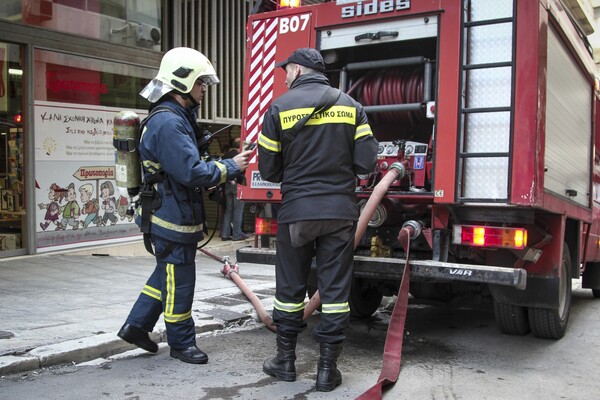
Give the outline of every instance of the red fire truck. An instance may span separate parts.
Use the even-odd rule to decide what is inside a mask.
[[[284,70],[273,66],[298,47],[314,47],[322,53],[330,82],[363,103],[379,145],[377,172],[357,178],[357,201],[363,204],[394,161],[408,160],[408,174],[392,182],[357,245],[351,303],[353,315],[371,316],[385,296],[396,294],[404,266],[404,251],[396,238],[403,226],[410,226],[415,233],[410,249],[411,293],[415,298],[449,299],[474,292],[492,295],[497,324],[503,333],[559,339],[565,334],[570,312],[572,280],[582,277],[583,288],[591,288],[595,297],[600,297],[600,131],[596,115],[600,101],[590,45],[560,0],[341,0],[333,1],[304,1],[296,7],[264,7],[249,17],[247,27],[247,53],[243,101],[242,140],[257,142],[263,115],[271,101],[286,91]],[[247,186],[239,186],[239,198],[257,205],[262,217],[281,199],[277,185],[260,179],[255,156],[247,172]],[[274,249],[258,245],[237,252],[241,261],[273,262]],[[276,220],[257,218],[257,235],[267,235],[276,229]]]

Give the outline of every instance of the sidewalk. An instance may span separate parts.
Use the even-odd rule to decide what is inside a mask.
[[[105,358],[137,348],[119,339],[116,335],[155,265],[154,257],[147,253],[141,241],[125,246],[115,246],[49,254],[0,259],[0,299],[2,306],[0,321],[0,375],[6,375],[64,363],[79,363],[99,358]],[[197,256],[197,279],[192,313],[198,333],[222,329],[233,324],[238,324],[250,318],[257,320],[256,313],[234,282],[221,274],[222,264],[199,252]],[[267,310],[271,310],[275,286],[274,267],[269,265],[245,264],[240,266],[240,275],[261,300]],[[253,237],[239,242],[223,242],[216,236],[204,249],[220,257],[227,255],[234,261],[236,248],[252,244]],[[151,337],[158,342],[165,342],[164,322],[161,317]]]

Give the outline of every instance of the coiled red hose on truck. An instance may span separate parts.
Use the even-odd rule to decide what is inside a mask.
[[[355,98],[364,106],[384,105],[418,103],[423,99],[423,70],[419,68],[410,70],[394,68],[388,69],[371,71],[359,78],[350,88],[347,93]],[[397,111],[373,113],[374,120],[378,123],[394,123],[415,125],[425,120],[425,113],[421,110],[417,111]]]

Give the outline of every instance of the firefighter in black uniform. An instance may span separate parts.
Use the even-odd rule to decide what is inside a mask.
[[[285,68],[289,91],[274,101],[265,115],[261,133],[258,140],[259,170],[263,179],[273,182],[281,182],[282,203],[278,213],[276,265],[276,292],[272,317],[277,326],[277,356],[264,362],[263,372],[285,381],[294,381],[296,377],[294,361],[297,335],[306,328],[303,315],[307,279],[310,271],[312,257],[316,257],[318,288],[322,304],[321,321],[312,334],[320,346],[316,385],[318,391],[329,391],[341,384],[341,373],[336,367],[349,317],[349,294],[352,280],[354,237],[359,214],[355,196],[355,174],[371,173],[375,168],[378,143],[374,137],[362,106],[349,96],[330,87],[321,54],[316,49],[302,48],[293,52],[288,59],[275,65]],[[332,107],[322,110],[326,91],[339,93],[337,100],[329,101]],[[304,115],[318,109],[300,129],[291,129]]]

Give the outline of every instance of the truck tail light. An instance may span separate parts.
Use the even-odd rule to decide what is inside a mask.
[[[480,226],[468,225],[455,225],[453,228],[453,244],[483,247],[523,249],[527,246],[527,230],[523,228],[501,227]]]
[[[279,0],[278,6],[277,9],[281,9],[298,7],[301,6],[301,0]]]
[[[276,235],[277,231],[277,221],[272,219],[264,218],[256,218],[255,223],[255,235]]]

